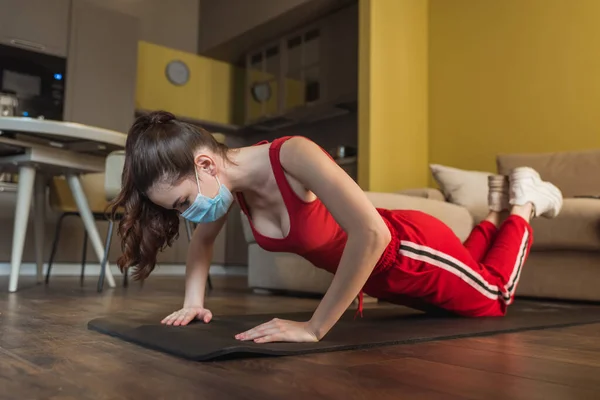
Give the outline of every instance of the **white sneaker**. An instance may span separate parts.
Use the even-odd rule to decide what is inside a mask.
[[[509,198],[509,180],[507,176],[501,175],[490,175],[488,178],[488,203],[490,211],[501,212],[510,209]]]
[[[509,177],[510,185],[510,194],[509,203],[512,205],[524,205],[529,202],[533,204],[534,208],[534,216],[540,216],[548,218],[553,218],[557,216],[562,208],[563,200],[561,191],[554,185],[549,182],[543,181],[538,172],[531,168],[527,167],[514,168]]]

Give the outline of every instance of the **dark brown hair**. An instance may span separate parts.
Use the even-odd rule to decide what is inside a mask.
[[[121,212],[123,216],[119,224],[118,234],[122,239],[121,249],[123,253],[116,262],[122,272],[131,267],[136,267],[133,276],[137,281],[147,278],[155,266],[158,251],[170,246],[179,235],[179,216],[177,211],[163,208],[150,201],[145,193],[156,183],[177,184],[187,177],[194,176],[194,152],[199,148],[205,148],[229,161],[227,147],[218,141],[206,130],[179,120],[171,113],[163,111],[155,111],[138,117],[128,132],[125,148],[125,159],[120,193],[108,206],[111,219],[115,220],[116,215]]]

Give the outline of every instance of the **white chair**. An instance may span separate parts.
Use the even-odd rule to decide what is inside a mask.
[[[121,173],[124,163],[124,151],[115,151],[108,156],[105,162],[105,173],[83,174],[80,179],[82,187],[91,209],[95,221],[107,221],[106,211],[109,202],[117,196],[121,188]],[[75,201],[64,177],[56,177],[49,184],[49,205],[55,211],[60,212],[47,269],[45,281],[48,285],[60,237],[62,223],[65,217],[72,216],[80,217]],[[103,283],[107,273],[106,269],[108,254],[113,231],[114,221],[108,219],[109,224],[98,284],[98,291],[102,290]],[[80,284],[83,285],[88,240],[87,231],[84,232]],[[127,286],[127,275],[125,274],[123,285]],[[112,274],[108,270],[109,277],[112,281]],[[119,219],[121,214],[116,214]]]
[[[124,150],[118,150],[110,153],[107,157],[105,163],[104,183],[105,193],[105,198],[108,203],[117,197],[121,189],[122,177],[122,172],[124,168],[125,154]],[[106,265],[108,261],[114,227],[114,220],[109,218],[109,225],[108,225],[104,256],[101,263],[100,272],[97,288],[98,292],[102,292],[106,270]],[[128,272],[125,270],[123,284],[126,288],[128,284]],[[119,213],[115,217],[120,217],[123,215]]]
[[[60,214],[56,227],[52,245],[52,249],[48,263],[45,280],[48,285],[58,246],[62,231],[63,219],[73,216],[81,219],[80,213],[64,175],[52,179],[49,183],[49,192],[48,201],[52,210]],[[104,190],[104,175],[101,173],[91,173],[80,176],[81,186],[86,197],[93,217],[95,221],[106,221],[105,210],[108,204],[105,199]],[[84,228],[80,284],[83,285],[86,263],[88,234]]]

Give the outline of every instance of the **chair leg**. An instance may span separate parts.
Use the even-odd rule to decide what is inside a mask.
[[[108,260],[113,231],[114,221],[109,219],[109,224],[106,238],[104,254],[103,259],[101,263],[100,270],[100,274],[97,286],[97,291],[100,292],[103,290],[104,278],[105,280],[106,267]]]
[[[65,217],[70,214],[66,213],[62,213],[59,218],[56,225],[54,238],[53,242],[52,249],[46,273],[45,282],[47,284],[49,283],[49,279],[54,258],[55,258],[56,253],[60,236],[62,223]]]
[[[192,231],[191,222],[190,222],[187,220],[185,220],[185,224],[188,240],[188,242],[191,242],[192,235]],[[209,290],[212,290],[213,286],[212,285],[211,276],[210,278],[210,273],[208,273],[207,280],[207,282]]]
[[[188,240],[188,242],[191,242],[192,234],[192,230],[191,223],[187,220],[185,220],[185,224]]]
[[[84,227],[83,249],[82,256],[81,274],[80,277],[80,286],[83,286],[84,281],[85,269],[87,252],[87,248],[88,236],[87,232]]]
[[[213,288],[213,287],[210,274],[208,274],[207,278],[207,282],[209,290],[212,290]]]

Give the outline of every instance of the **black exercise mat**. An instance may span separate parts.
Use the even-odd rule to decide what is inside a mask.
[[[220,358],[263,355],[279,356],[356,349],[379,346],[487,335],[493,334],[560,327],[600,322],[600,306],[528,301],[519,301],[509,307],[509,313],[504,317],[471,318],[432,316],[400,306],[364,310],[364,317],[354,319],[355,311],[349,310],[322,341],[315,343],[273,343],[261,344],[237,341],[233,336],[276,317],[296,321],[309,320],[311,313],[266,314],[254,315],[216,316],[208,325],[198,321],[182,327],[160,325],[161,315],[141,321],[114,317],[97,318],[88,323],[88,328],[103,333],[149,348],[191,360],[204,361]]]

